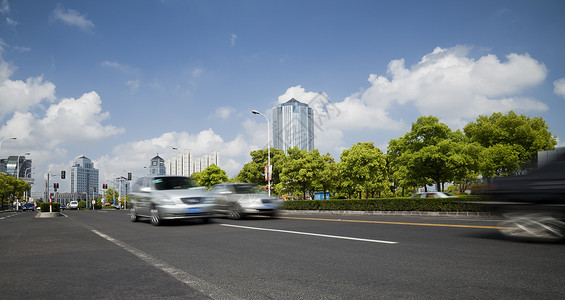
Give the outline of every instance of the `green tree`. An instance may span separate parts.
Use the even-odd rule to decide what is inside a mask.
[[[21,197],[25,191],[31,189],[30,185],[23,180],[21,178],[17,179],[11,176],[4,174],[0,174],[0,194],[1,206],[3,209],[5,205],[11,205],[11,202],[14,201],[13,197]]]
[[[399,175],[404,177],[400,179],[411,185],[418,186],[425,186],[428,184],[435,183],[438,190],[443,190],[442,183],[453,181],[457,174],[460,176],[467,173],[456,169],[460,167],[473,167],[466,162],[471,162],[468,157],[463,157],[459,150],[464,148],[465,140],[460,132],[452,132],[448,126],[440,122],[436,117],[430,116],[422,116],[413,124],[410,131],[405,136],[390,142],[389,147],[390,156],[392,160],[396,173],[394,176],[396,181]],[[470,150],[468,154],[473,154]]]
[[[264,168],[267,164],[268,160],[268,149],[262,149],[260,150],[252,151],[250,154],[252,159],[251,162],[245,164],[236,177],[236,181],[254,183],[262,186],[266,185],[264,172]],[[285,158],[285,154],[283,150],[271,148],[270,150],[271,160],[271,165],[273,166],[271,184],[274,186],[280,182],[279,175],[282,170],[282,165]]]
[[[313,185],[317,188],[321,188],[321,190],[324,194],[324,200],[326,200],[326,193],[333,191],[337,187],[340,180],[339,175],[338,166],[331,155],[328,153],[324,155],[319,157],[320,162],[316,164],[316,174]]]
[[[386,161],[385,157],[380,149],[374,146],[372,142],[368,143],[360,143],[354,145],[349,149],[345,149],[340,156],[339,171],[344,184],[342,186],[350,196],[353,191],[359,192],[359,196],[361,199],[361,192],[365,192],[365,198],[372,197],[388,188],[388,181],[386,177]]]
[[[204,186],[209,189],[214,185],[220,183],[228,181],[228,177],[226,174],[226,172],[219,167],[215,165],[211,165],[198,174],[197,179],[199,185]]]
[[[306,194],[313,189],[314,173],[313,166],[307,162],[313,158],[306,150],[301,150],[296,147],[287,149],[287,155],[282,165],[282,170],[280,174],[280,186],[279,190],[292,193],[297,192],[302,193],[303,197],[306,198]]]
[[[464,132],[471,142],[476,142],[485,148],[480,155],[481,164],[480,171],[483,176],[488,177],[494,176],[516,174],[521,172],[526,164],[536,158],[538,151],[553,150],[557,142],[557,138],[549,132],[549,127],[541,117],[537,117],[531,118],[523,114],[519,115],[512,111],[506,114],[498,113],[494,113],[489,117],[481,115],[477,118],[476,122],[471,122],[464,127]]]
[[[108,188],[104,193],[104,198],[106,199],[105,201],[109,203],[114,204],[115,201],[116,205],[119,201],[118,196],[119,198],[118,191],[112,188]]]

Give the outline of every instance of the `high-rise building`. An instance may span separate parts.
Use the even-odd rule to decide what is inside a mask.
[[[297,147],[302,150],[310,151],[314,149],[314,114],[312,109],[308,104],[302,103],[293,98],[292,99],[275,107],[272,112],[273,147],[279,149],[286,151],[290,148]]]
[[[91,160],[84,156],[81,156],[75,160],[71,168],[71,193],[77,193],[79,199],[91,199],[91,197],[98,195],[99,175],[99,170],[95,168]]]
[[[218,151],[213,151],[209,154],[203,156],[203,157],[194,159],[191,150],[185,149],[182,153],[170,159],[166,162],[167,174],[172,175],[191,176],[191,174],[203,171],[205,169],[209,166],[213,164],[219,166],[220,162],[220,156]]]
[[[164,175],[166,174],[166,170],[165,163],[164,159],[158,155],[151,159],[149,169],[149,174],[154,175]]]

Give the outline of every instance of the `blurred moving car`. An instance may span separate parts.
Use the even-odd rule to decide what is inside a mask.
[[[231,219],[239,219],[247,215],[259,215],[276,216],[281,206],[281,201],[273,197],[270,197],[260,190],[256,184],[248,183],[222,183],[214,186],[210,192],[214,195],[215,203],[217,204],[216,213],[225,214]]]
[[[510,237],[549,241],[557,241],[565,239],[565,154],[543,166],[524,175],[494,178],[492,183],[487,186],[486,193],[488,197],[484,203],[494,211],[500,213],[505,219],[501,224],[501,233]]]
[[[33,203],[24,203],[26,204],[22,205],[22,210],[25,211],[29,210],[34,211],[35,209],[35,207]]]
[[[215,206],[209,193],[202,188],[197,186],[190,178],[184,176],[162,175],[154,175],[140,178],[136,180],[132,186],[132,191],[130,198],[132,205],[130,212],[131,221],[135,222],[141,217],[148,217],[153,225],[160,225],[166,220],[199,218],[206,222],[213,216]]]
[[[410,198],[452,198],[457,197],[456,195],[446,192],[424,192],[420,193],[417,193],[412,195]]]
[[[79,210],[79,205],[78,201],[70,201],[68,205],[68,209],[75,210]]]

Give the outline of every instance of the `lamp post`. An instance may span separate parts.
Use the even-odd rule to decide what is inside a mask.
[[[16,137],[11,137],[9,138],[4,138],[0,140],[0,148],[1,150],[1,146],[2,142],[5,142],[3,141],[9,139],[14,140],[18,138]]]
[[[271,171],[270,152],[270,122],[268,118],[268,117],[256,110],[252,110],[252,113],[255,114],[262,115],[267,121],[267,128],[268,142],[267,146],[268,150],[268,164],[266,172],[266,174],[268,181],[268,192],[269,198],[271,195]]]

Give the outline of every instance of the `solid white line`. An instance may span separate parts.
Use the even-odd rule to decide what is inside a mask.
[[[130,246],[123,242],[115,239],[92,228],[92,231],[103,238],[117,245],[132,254],[154,267],[168,274],[175,279],[194,289],[195,289],[207,295],[213,299],[240,299],[233,295],[214,285],[185,272],[166,263],[161,261],[142,251]]]
[[[351,237],[340,236],[321,234],[293,231],[274,229],[262,228],[236,225],[226,224],[221,224],[219,225],[238,228],[250,229],[255,230],[268,231],[286,233],[312,236],[332,238],[349,240],[369,242],[389,244],[396,244],[397,242],[381,240],[377,240]]]

